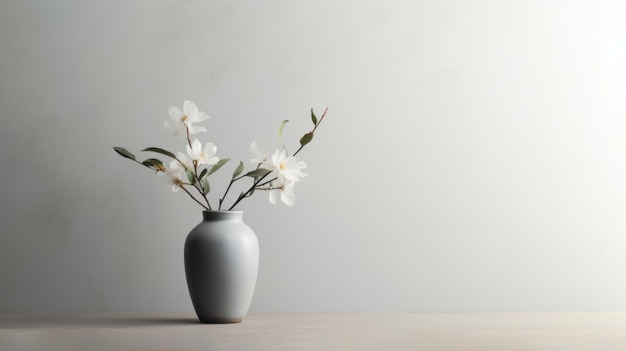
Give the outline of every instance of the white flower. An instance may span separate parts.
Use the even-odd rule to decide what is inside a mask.
[[[174,106],[170,107],[169,112],[171,120],[165,121],[164,126],[170,129],[174,129],[176,134],[180,131],[184,131],[186,127],[189,129],[189,133],[194,134],[200,132],[207,132],[206,128],[198,126],[193,126],[193,124],[207,120],[209,117],[205,112],[199,111],[194,102],[186,100],[188,101],[184,101],[182,112],[178,107]]]
[[[184,183],[184,182],[181,178],[180,174],[175,174],[175,175],[170,173],[169,175],[169,179],[171,184],[171,190],[176,193],[181,188]]]
[[[192,143],[191,147],[187,144],[187,151],[192,160],[196,161],[198,164],[202,164],[213,165],[218,163],[219,158],[215,156],[217,148],[214,144],[210,142],[205,145],[203,150],[201,143],[197,138]]]
[[[191,164],[187,155],[181,152],[177,152],[177,159],[172,160],[169,164],[169,169],[170,173],[185,173],[187,169],[191,169]]]
[[[281,183],[277,181],[273,181],[269,184],[272,189],[269,192],[269,201],[275,206],[279,198],[285,204],[290,207],[294,205],[296,197],[294,191],[294,182],[290,181],[285,182],[281,184]]]
[[[250,151],[253,157],[249,161],[254,164],[258,164],[262,166],[264,165],[266,166],[261,168],[273,169],[271,162],[269,162],[268,154],[264,150],[256,141],[253,141],[250,146]]]
[[[171,190],[174,192],[178,192],[179,189],[184,185],[184,181],[182,178],[182,173],[178,172],[178,173],[169,171],[167,174],[171,186]]]
[[[169,164],[169,168],[167,173],[171,184],[171,188],[173,192],[177,192],[180,188],[184,182],[183,178],[183,174],[186,174],[187,169],[190,169],[190,164],[188,156],[181,152],[177,152],[177,159],[172,160]]]
[[[286,180],[294,182],[300,181],[298,179],[307,175],[301,171],[306,167],[306,163],[293,156],[288,156],[285,150],[278,149],[271,158],[271,164],[273,165],[273,169],[278,172],[278,178],[281,183],[286,183]]]

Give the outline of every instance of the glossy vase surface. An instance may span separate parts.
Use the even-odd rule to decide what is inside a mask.
[[[184,255],[186,277],[191,299],[198,318],[204,323],[232,323],[241,322],[247,314],[255,288],[258,273],[259,249],[257,237],[251,228],[243,222],[243,211],[203,211],[203,221],[191,230],[185,242]]]

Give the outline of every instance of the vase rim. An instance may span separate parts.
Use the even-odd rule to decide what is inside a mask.
[[[219,220],[242,220],[243,216],[243,211],[222,211],[218,210],[214,211],[210,210],[206,210],[202,212],[203,220],[212,220],[210,221]]]
[[[243,210],[204,210],[201,212],[206,213],[243,213]]]

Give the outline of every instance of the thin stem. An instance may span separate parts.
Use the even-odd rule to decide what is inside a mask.
[[[186,172],[189,171],[190,171],[187,166],[182,161],[177,158],[175,158],[179,163],[179,164],[183,166]],[[198,186],[192,183],[187,183],[187,184],[193,186],[200,194],[204,194],[202,192],[202,189],[198,188]],[[197,161],[193,161],[195,167],[196,162]],[[210,205],[207,201],[207,205],[209,206],[210,209]],[[206,197],[205,196],[205,200],[207,200]],[[198,173],[196,172],[195,172],[196,174]],[[197,179],[197,176],[196,177]]]
[[[133,161],[147,168],[154,170],[155,169],[151,167],[146,165],[141,162],[140,162],[135,159],[130,159]],[[158,170],[157,171],[158,173]]]
[[[269,175],[269,173],[261,177],[257,180],[254,183],[244,194],[240,195],[233,205],[227,210],[232,210],[237,204],[245,198],[249,196],[251,193],[262,180]]]
[[[270,180],[260,184],[257,184],[257,190],[258,189],[259,189],[258,187],[261,187],[265,185],[269,184],[273,181],[277,179],[277,177],[274,177],[274,178]]]
[[[198,172],[198,165],[196,160],[193,160],[193,167],[194,165],[193,173],[195,177],[195,178],[198,182],[198,185],[194,184],[192,184],[199,194],[203,197],[207,204],[209,210],[211,210],[212,209],[209,201],[207,196],[205,195],[204,190],[205,190],[200,180]],[[189,129],[187,125],[185,127],[187,139],[189,147],[190,148],[192,149],[192,143],[191,141]],[[204,206],[203,204],[203,207],[208,208]]]
[[[186,133],[188,144],[190,148],[192,147],[192,143],[191,142],[189,129],[187,125],[185,125],[186,131]]]
[[[224,193],[223,197],[220,200],[219,198],[219,203],[218,210],[221,210],[222,204],[232,185],[236,179],[232,178],[228,186]],[[237,178],[240,179],[242,178]]]
[[[194,184],[193,185],[196,190],[197,190],[199,194],[201,194],[207,204],[209,210],[211,210],[212,209],[209,201],[207,197],[204,193],[204,189],[203,191],[202,186],[200,183],[200,187]]]
[[[211,210],[210,206],[208,207],[204,205],[198,200],[182,185],[178,186],[185,191],[189,196],[201,206],[207,210]]]
[[[328,110],[328,108],[327,106],[322,115],[315,125],[313,129],[309,133],[313,134],[317,128],[321,123],[325,116]],[[301,145],[293,155],[294,156],[295,156],[303,149],[305,145]]]
[[[197,180],[198,186],[194,180],[193,186],[204,199],[206,202],[209,210],[211,210],[212,209],[209,201],[207,196],[204,193],[204,189],[199,179],[197,170],[196,161],[194,161],[194,174],[195,180]]]
[[[235,182],[241,179],[246,177],[246,175],[244,174],[240,176],[232,179],[231,180],[221,199],[219,201],[219,205],[218,209],[221,209],[223,203],[229,191],[234,183]],[[260,165],[261,164],[259,164],[256,169],[259,169]],[[230,209],[231,209],[235,206],[233,205]]]

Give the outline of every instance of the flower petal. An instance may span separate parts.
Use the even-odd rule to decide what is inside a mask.
[[[204,111],[200,111],[196,117],[193,121],[194,122],[201,122],[209,119],[209,115],[205,112]]]
[[[295,203],[296,197],[294,192],[293,191],[293,186],[289,186],[291,187],[285,187],[285,188],[281,193],[281,201],[287,205],[287,206],[292,207]]]
[[[202,162],[205,164],[212,165],[218,164],[217,163],[219,162],[219,158],[215,156],[209,158]]]
[[[171,119],[175,121],[181,121],[181,117],[182,117],[183,113],[178,107],[174,106],[173,106],[171,108],[170,106],[169,112]]]
[[[187,116],[194,116],[198,114],[198,108],[196,105],[196,103],[190,100],[185,100],[185,102],[183,102],[183,113],[184,111]]]
[[[181,127],[180,123],[175,122],[175,121],[168,120],[164,122],[164,126],[169,129],[176,129],[176,130],[180,128]]]
[[[188,145],[186,145],[187,152],[189,157],[191,158],[189,159],[196,160],[196,157],[193,149]]]
[[[204,148],[205,153],[209,156],[215,155],[217,151],[217,149],[216,145],[211,142],[210,142],[205,145],[205,150]]]
[[[189,119],[193,121],[197,117],[198,113],[198,109],[195,103],[191,101],[187,100],[186,100],[183,105],[183,112],[187,115]]]
[[[281,191],[278,189],[274,189],[269,191],[269,200],[271,204],[276,205],[280,196]]]
[[[192,143],[192,149],[195,155],[199,155],[200,154],[202,150],[202,146],[200,141],[198,139],[194,139],[194,140]]]
[[[198,126],[188,125],[189,133],[191,134],[195,134],[201,132],[207,132],[207,129],[204,127]]]

